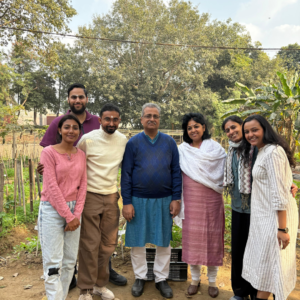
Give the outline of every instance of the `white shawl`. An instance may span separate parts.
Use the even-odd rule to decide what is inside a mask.
[[[215,141],[211,139],[207,139],[202,142],[200,149],[191,146],[187,143],[183,143],[178,147],[179,151],[179,157],[180,167],[182,171],[189,177],[193,180],[206,186],[221,194],[222,194],[223,190],[223,185],[224,167],[226,159],[226,153],[224,149],[220,144]],[[182,195],[181,207],[181,211],[175,219],[175,223],[180,227],[181,219],[184,219],[184,200]]]

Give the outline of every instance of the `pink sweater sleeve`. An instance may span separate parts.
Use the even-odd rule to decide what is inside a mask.
[[[56,210],[61,217],[65,218],[67,223],[71,222],[75,217],[70,210],[60,189],[57,182],[55,167],[55,159],[49,150],[45,148],[41,154],[41,161],[44,166],[43,180],[43,184],[46,185],[48,190],[51,196],[47,199],[55,210]]]
[[[86,162],[86,158],[84,153],[83,151],[81,157],[83,161],[84,168],[80,183],[80,187],[77,196],[76,203],[74,213],[75,217],[76,217],[80,220],[81,215],[84,207],[86,195],[87,187],[87,179]],[[78,149],[78,151],[82,151],[80,150]]]

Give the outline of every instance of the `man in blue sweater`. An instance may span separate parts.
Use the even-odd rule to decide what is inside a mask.
[[[173,297],[173,292],[166,280],[169,274],[170,257],[171,253],[170,242],[172,238],[172,219],[180,212],[180,204],[182,184],[181,170],[179,164],[179,155],[176,143],[171,137],[158,131],[160,116],[160,108],[157,104],[147,103],[142,107],[142,113],[141,122],[144,128],[144,132],[138,134],[130,139],[127,144],[123,160],[121,182],[121,192],[123,199],[123,215],[128,222],[127,227],[125,241],[125,246],[132,247],[131,252],[131,259],[136,280],[132,288],[132,295],[137,297],[142,295],[147,272],[147,266],[145,244],[149,243],[157,245],[156,254],[153,271],[155,276],[155,285],[163,297],[168,298]]]

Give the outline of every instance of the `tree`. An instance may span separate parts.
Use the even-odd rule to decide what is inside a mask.
[[[215,97],[210,88],[206,88],[205,84],[214,72],[214,67],[221,52],[217,50],[205,50],[197,48],[157,46],[153,44],[127,43],[118,43],[90,40],[81,40],[76,43],[77,53],[81,53],[84,63],[88,68],[88,74],[85,80],[93,102],[88,107],[94,113],[99,112],[104,103],[113,102],[121,107],[123,127],[130,124],[134,127],[140,128],[140,115],[142,105],[147,102],[155,102],[162,107],[161,127],[169,128],[180,128],[181,118],[184,113],[194,111],[200,111],[213,120],[216,110],[212,99]],[[95,17],[92,25],[80,27],[79,31],[81,35],[141,42],[152,42],[210,46],[215,45],[232,45],[232,41],[236,41],[237,47],[244,40],[249,41],[249,34],[244,34],[242,26],[229,20],[225,22],[211,22],[208,14],[199,14],[198,9],[188,2],[172,0],[167,7],[162,0],[116,0],[110,14]]]
[[[69,107],[64,99],[67,99],[67,90],[70,85],[77,82],[82,84],[89,85],[89,83],[92,79],[89,75],[89,67],[83,54],[77,47],[70,47],[68,44],[67,46],[61,43],[57,43],[56,46],[58,58],[57,63],[54,68],[52,73],[54,78],[57,80],[58,92],[57,101],[52,110],[58,115],[62,111],[63,111]]]
[[[236,85],[245,97],[240,98],[230,99],[223,101],[224,104],[236,105],[240,106],[225,113],[222,117],[224,118],[230,115],[236,114],[240,114],[241,117],[245,117],[254,114],[260,114],[266,117],[276,130],[280,134],[284,135],[294,154],[300,132],[300,128],[295,128],[295,124],[299,117],[300,102],[300,85],[299,87],[300,77],[297,72],[294,75],[288,82],[286,75],[277,71],[277,75],[279,80],[278,84],[270,83],[266,84],[253,90],[240,83],[236,82]]]
[[[29,95],[27,100],[25,104],[25,110],[34,110],[34,125],[37,125],[37,113],[43,114],[47,114],[47,108],[52,110],[55,105],[57,101],[55,85],[55,81],[45,72],[41,71],[36,71],[31,73],[32,79],[32,91]]]
[[[263,82],[273,81],[276,80],[276,71],[284,72],[283,62],[276,58],[270,59],[265,52],[254,50],[241,50],[237,51],[223,50],[217,58],[217,62],[215,66],[215,72],[209,76],[208,80],[205,84],[205,86],[211,88],[212,91],[219,94],[221,99],[225,99],[233,96],[232,94],[234,91],[236,81],[243,82],[248,88],[255,88]],[[239,39],[239,44],[235,46],[256,48],[261,46],[261,43],[256,43],[254,47],[250,44],[251,40],[243,39]],[[243,30],[240,27],[239,30]]]
[[[53,65],[56,59],[56,53],[52,43],[54,37],[46,34],[33,32],[30,30],[37,31],[42,31],[51,32],[55,31],[61,33],[68,32],[67,22],[76,14],[76,12],[69,3],[69,0],[6,0],[0,2],[0,45],[6,45],[10,42],[16,41],[22,44],[26,48],[31,48],[39,54],[39,58],[43,61]],[[28,31],[20,31],[7,29],[4,27],[10,27],[18,29],[24,29]]]
[[[15,77],[10,87],[10,95],[17,105],[23,105],[26,110],[34,110],[34,125],[37,125],[36,118],[38,112],[42,114],[46,113],[47,109],[55,109],[57,105],[57,101],[55,85],[55,81],[51,76],[48,70],[38,62],[35,52],[28,50],[16,43],[14,45],[9,57],[10,65],[13,69],[15,73]]]
[[[283,49],[278,52],[278,57],[280,57],[283,61],[284,65],[290,70],[300,71],[300,51],[293,50],[285,51],[283,50],[286,49],[300,49],[300,45],[296,43],[294,44],[290,44],[286,47],[282,47],[281,49]]]

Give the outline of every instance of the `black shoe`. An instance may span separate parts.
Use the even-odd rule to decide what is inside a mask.
[[[77,284],[77,279],[76,281],[75,272],[72,278],[72,280],[69,287],[69,291],[75,288]]]
[[[136,279],[132,287],[132,291],[131,289],[132,294],[134,297],[138,297],[142,295],[143,293],[144,283],[145,285],[145,280],[140,279]]]
[[[157,283],[155,283],[155,287],[159,290],[162,296],[166,298],[171,298],[173,297],[173,293],[171,288],[168,284],[166,280],[162,281],[161,281]]]
[[[114,285],[123,286],[127,284],[127,279],[123,276],[117,273],[115,270],[111,269],[110,270],[109,282],[113,283]]]

